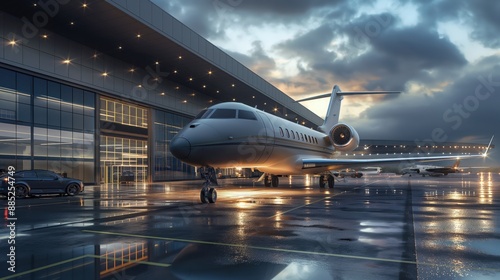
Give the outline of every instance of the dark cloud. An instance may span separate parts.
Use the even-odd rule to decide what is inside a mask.
[[[237,52],[235,52],[228,50],[224,51],[253,71],[265,77],[270,75],[272,71],[276,69],[276,64],[274,60],[266,54],[262,47],[262,42],[258,41],[254,41],[252,44],[253,47],[249,55],[242,54]]]
[[[500,1],[477,0],[475,1],[467,1],[467,9],[471,12],[470,23],[473,28],[473,30],[471,34],[472,38],[476,39],[483,43],[486,47],[495,48],[500,47]]]
[[[500,132],[497,124],[500,119],[500,112],[497,108],[500,103],[500,56],[490,56],[476,63],[441,90],[429,95],[416,92],[401,95],[399,98],[378,104],[366,110],[359,119],[350,119],[349,121],[357,124],[358,132],[366,138],[385,139],[423,140],[428,139],[438,142],[446,136],[446,141],[460,141],[464,136],[473,135],[475,139],[483,141]],[[441,137],[432,137],[436,130],[443,131],[445,136]]]

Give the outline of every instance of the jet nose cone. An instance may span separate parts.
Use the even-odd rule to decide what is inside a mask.
[[[181,160],[187,159],[191,151],[191,147],[190,143],[186,138],[180,137],[175,137],[172,141],[170,146],[170,150],[173,155],[177,158]]]

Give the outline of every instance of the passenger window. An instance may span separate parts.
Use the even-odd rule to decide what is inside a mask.
[[[236,110],[232,109],[216,109],[209,118],[212,119],[229,119],[236,118]]]
[[[280,126],[279,129],[281,137],[285,137],[284,136],[283,130]]]
[[[295,139],[295,135],[293,130],[291,130],[292,139]]]
[[[287,137],[288,138],[290,138],[290,134],[288,129],[285,129]]]
[[[304,136],[301,132],[300,136],[301,134],[301,140],[304,141]]]
[[[195,118],[196,119],[201,119],[206,118],[215,110],[211,109],[204,109],[206,110],[202,110]]]
[[[300,133],[296,132],[297,140],[300,140],[299,134]]]
[[[253,112],[244,110],[238,110],[238,118],[240,119],[257,120],[257,119]]]

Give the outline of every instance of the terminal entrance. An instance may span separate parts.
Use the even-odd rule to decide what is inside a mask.
[[[107,165],[102,168],[103,179],[104,177],[103,183],[120,184],[134,183],[139,182],[147,182],[147,165]]]
[[[100,155],[101,165],[101,183],[118,183],[120,184],[136,182],[145,182],[148,180],[147,149],[147,141],[145,140],[130,139],[111,136],[101,136],[101,151]]]
[[[146,182],[149,180],[148,175],[148,148],[147,144],[148,136],[148,109],[121,101],[100,97],[100,182],[105,183],[122,184],[136,182]]]

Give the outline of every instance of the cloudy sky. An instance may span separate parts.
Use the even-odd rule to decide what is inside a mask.
[[[398,1],[304,0],[152,0],[159,6],[290,96],[297,99],[331,91],[335,83],[343,90],[402,90],[403,94],[395,96],[346,97],[343,102],[341,120],[354,126],[363,139],[386,139],[419,141],[431,144],[452,141],[487,143],[492,134],[497,134],[494,144],[500,148],[500,15],[500,1],[480,0],[404,0]],[[303,104],[322,118],[326,112],[326,100],[304,102]],[[500,152],[495,152],[494,157],[498,159]]]

